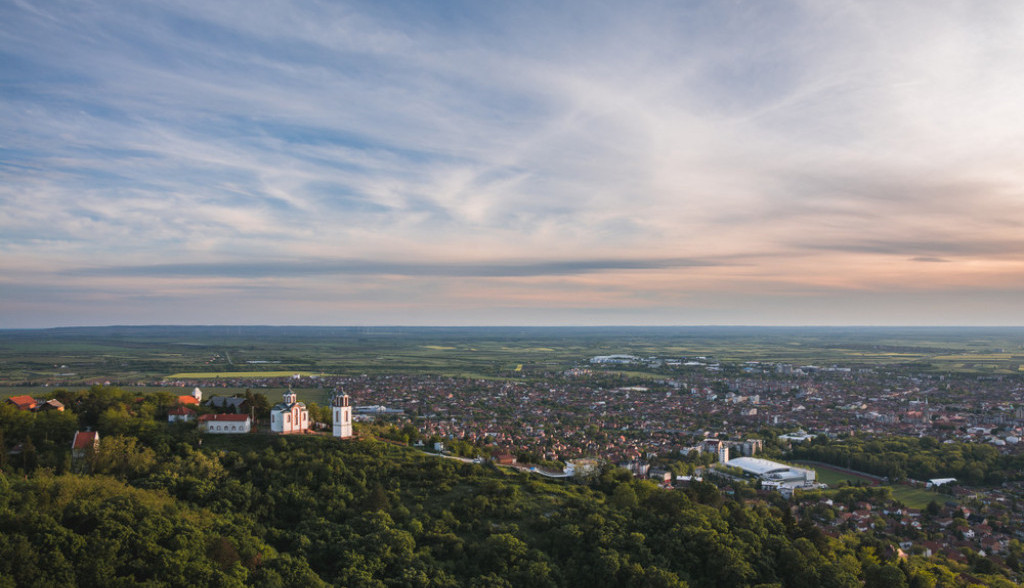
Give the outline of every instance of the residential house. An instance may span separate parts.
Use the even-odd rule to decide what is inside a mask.
[[[62,412],[65,410],[65,406],[60,402],[55,399],[51,399],[38,404],[34,410],[41,412],[48,411],[54,410],[52,411]]]
[[[517,458],[513,454],[504,452],[502,453],[498,453],[493,456],[494,461],[499,465],[515,465],[517,462]]]
[[[168,410],[168,422],[188,422],[196,418],[197,412],[185,406],[179,406]]]
[[[75,433],[72,445],[72,458],[76,460],[86,457],[90,451],[94,451],[98,449],[99,445],[99,433],[96,431],[79,431]]]
[[[26,410],[30,411],[35,409],[37,405],[36,400],[27,395],[22,395],[18,396],[14,396],[7,399],[7,402],[13,405],[20,410]]]

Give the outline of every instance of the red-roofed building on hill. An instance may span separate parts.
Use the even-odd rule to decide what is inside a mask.
[[[51,399],[44,402],[38,404],[35,409],[36,411],[43,412],[52,410],[53,411],[62,412],[66,409],[63,404],[55,399]]]
[[[168,410],[168,422],[187,422],[195,419],[197,412],[184,406],[179,406]]]
[[[72,458],[79,459],[85,457],[89,451],[94,451],[98,449],[99,445],[99,435],[97,431],[78,431],[75,434],[72,444]]]
[[[36,408],[37,404],[36,400],[27,395],[21,395],[19,396],[14,396],[7,399],[7,402],[12,404],[20,410],[33,410]]]
[[[251,429],[251,419],[249,415],[227,414],[207,414],[199,417],[199,428],[201,432],[209,433],[228,434],[248,433]]]
[[[506,452],[501,452],[503,453],[498,453],[492,456],[492,460],[499,465],[515,465],[517,462],[517,458],[513,454]]]
[[[178,397],[177,401],[179,405],[193,405],[197,406],[201,403],[198,399],[191,395],[182,395]]]

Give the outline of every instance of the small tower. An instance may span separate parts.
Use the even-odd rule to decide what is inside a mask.
[[[192,395],[196,400],[198,402],[202,402],[202,392],[200,388],[199,387],[195,387],[192,393]]]
[[[291,388],[289,388],[288,391],[283,394],[283,404],[290,405],[295,404],[297,400],[297,396]]]
[[[352,409],[350,405],[350,397],[344,393],[339,393],[332,397],[331,402],[332,408],[333,436],[340,438],[349,438],[353,436],[352,427]]]

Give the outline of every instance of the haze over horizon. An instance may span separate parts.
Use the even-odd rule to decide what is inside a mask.
[[[12,2],[0,8],[0,328],[135,324],[406,325],[1024,325],[1024,4],[1017,2],[643,2],[622,7],[613,3],[221,2]]]

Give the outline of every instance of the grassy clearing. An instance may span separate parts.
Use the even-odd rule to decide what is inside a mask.
[[[845,473],[823,468],[813,468],[816,472],[816,477],[819,482],[827,484],[833,488],[844,482],[851,485],[863,484],[870,485],[874,482],[869,478],[863,477],[850,473]],[[800,464],[800,467],[813,467],[805,464]]]
[[[665,376],[660,374],[654,373],[635,371],[609,370],[605,373],[618,375],[627,378],[633,378],[653,380],[665,379]]]
[[[166,376],[166,379],[199,379],[238,378],[251,379],[288,377],[294,375],[309,376],[322,374],[305,371],[249,371],[247,372],[190,372],[178,373]]]
[[[998,353],[996,354],[967,354],[945,355],[935,356],[930,359],[938,361],[959,361],[966,362],[989,361],[997,361],[1014,359],[1013,355],[1009,353]]]
[[[894,498],[902,502],[911,508],[920,509],[924,509],[933,499],[940,505],[950,501],[955,502],[959,502],[956,498],[950,495],[935,492],[921,488],[917,488],[901,485],[891,487]]]
[[[941,504],[951,501],[958,502],[956,498],[950,495],[939,493],[924,489],[899,484],[885,486],[890,488],[895,499],[905,504],[910,508],[923,509],[933,500]],[[835,488],[844,482],[851,485],[861,484],[866,485],[872,485],[872,480],[868,478],[859,476],[857,474],[840,472],[824,468],[814,468],[817,473],[817,480],[822,483],[828,484],[831,489]],[[805,463],[800,467],[811,467]]]

